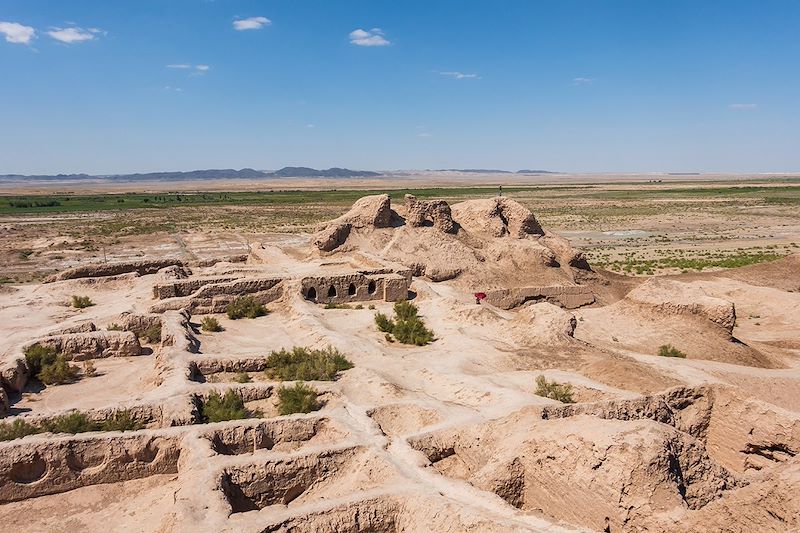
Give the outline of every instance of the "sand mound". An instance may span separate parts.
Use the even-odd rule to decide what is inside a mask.
[[[321,252],[334,253],[358,251],[371,254],[406,265],[417,275],[436,281],[453,279],[476,290],[513,287],[574,285],[591,272],[581,253],[572,248],[566,240],[543,230],[533,214],[527,208],[508,198],[493,198],[485,200],[472,200],[449,206],[445,201],[424,201],[408,195],[405,205],[392,210],[388,195],[365,197],[356,202],[351,210],[341,217],[320,226],[312,241]]]

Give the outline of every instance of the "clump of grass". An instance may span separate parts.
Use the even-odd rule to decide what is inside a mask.
[[[123,327],[116,323],[112,323],[107,326],[107,331],[123,331],[124,329]]]
[[[318,394],[316,390],[302,382],[297,382],[294,386],[290,387],[280,386],[277,391],[278,397],[278,408],[280,415],[287,415],[295,413],[308,413],[319,409],[321,406],[317,400]]]
[[[201,330],[208,332],[219,332],[223,329],[219,322],[215,317],[207,316],[202,319],[201,324]]]
[[[324,309],[352,309],[353,307],[348,304],[331,303],[327,303],[326,305],[325,303]]]
[[[435,340],[435,336],[433,332],[425,326],[424,321],[418,316],[418,308],[412,303],[408,301],[394,303],[394,318],[391,319],[382,313],[375,314],[375,322],[379,330],[387,334],[387,341],[389,335],[393,336],[396,340],[404,344],[411,344],[419,346],[425,345]]]
[[[571,384],[563,384],[553,381],[549,381],[543,376],[541,375],[536,378],[536,383],[537,387],[535,393],[537,395],[565,403],[574,403],[572,395],[573,389]]]
[[[59,355],[54,348],[36,343],[24,349],[25,358],[30,374],[46,385],[58,385],[72,382],[77,379],[79,371],[78,367],[71,365],[63,355]]]
[[[229,390],[222,396],[217,392],[212,392],[202,405],[201,413],[203,421],[207,423],[244,419],[248,417],[248,413],[244,405],[242,398],[232,390]]]
[[[17,419],[12,422],[0,424],[0,441],[7,441],[17,439],[25,436],[44,433],[65,434],[74,434],[97,431],[133,431],[145,428],[144,424],[136,420],[129,410],[121,410],[116,412],[107,420],[100,422],[92,420],[85,414],[80,412],[73,412],[31,423],[23,419]]]
[[[272,351],[267,358],[265,373],[269,378],[287,381],[292,380],[319,380],[330,381],[334,380],[339,372],[353,368],[353,364],[335,348],[329,347],[323,350],[310,349],[303,347],[294,347],[290,350]]]
[[[134,431],[144,429],[145,424],[135,419],[130,410],[122,410],[114,412],[112,416],[101,423],[100,428],[101,431]]]
[[[81,309],[89,307],[94,305],[91,299],[87,296],[81,296],[73,295],[71,298],[71,304],[73,308]]]
[[[670,344],[659,346],[658,355],[663,357],[686,358],[686,354]]]
[[[79,368],[69,363],[65,356],[61,355],[56,357],[55,363],[44,365],[37,375],[37,377],[44,385],[59,385],[73,382],[77,380],[79,372]]]
[[[251,295],[246,295],[235,299],[232,303],[227,306],[226,311],[228,317],[233,320],[244,318],[256,318],[261,316],[265,316],[268,312],[264,306]]]
[[[154,344],[161,342],[161,335],[162,333],[160,324],[154,324],[144,330],[141,334],[141,338],[145,340],[147,343]]]
[[[238,383],[250,383],[252,380],[250,376],[247,372],[237,372],[232,380]]]

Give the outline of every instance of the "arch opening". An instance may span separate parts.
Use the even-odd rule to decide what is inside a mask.
[[[335,287],[332,284],[328,290],[327,296],[330,298],[333,298],[337,296],[337,292]]]
[[[368,290],[369,294],[374,295],[377,289],[377,287],[375,281],[370,281],[368,285]]]
[[[310,287],[307,291],[305,297],[309,300],[315,301],[317,297],[317,292],[315,288],[314,287]]]
[[[356,288],[355,284],[351,283],[348,288],[348,295],[350,296],[354,296],[356,293]]]

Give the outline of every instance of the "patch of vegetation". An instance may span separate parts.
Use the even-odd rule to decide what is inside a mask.
[[[201,324],[201,330],[208,332],[219,332],[223,330],[223,329],[219,322],[215,317],[207,316],[202,319]]]
[[[250,376],[247,372],[237,372],[232,380],[238,383],[248,383],[252,382],[252,380]]]
[[[335,348],[329,347],[323,350],[311,349],[303,347],[294,347],[290,350],[272,351],[267,358],[267,367],[264,373],[271,379],[278,379],[283,381],[298,380],[307,380],[330,381],[335,380],[338,373],[353,368],[353,364]]]
[[[537,395],[558,401],[564,403],[574,403],[573,396],[572,398],[573,389],[572,385],[567,383],[563,384],[553,381],[549,381],[543,376],[541,375],[536,378],[536,383],[537,387],[535,393]]]
[[[207,423],[244,419],[248,417],[248,413],[244,405],[242,398],[232,390],[227,390],[223,397],[217,392],[212,392],[202,404],[201,415],[204,422]]]
[[[141,334],[141,338],[145,340],[147,343],[154,344],[161,342],[161,335],[162,333],[160,324],[154,324],[144,330]]]
[[[434,341],[435,337],[434,333],[429,329],[425,327],[423,320],[418,316],[418,309],[412,302],[406,301],[402,301],[394,304],[394,318],[390,319],[384,314],[378,312],[375,316],[375,321],[379,330],[387,334],[387,340],[389,335],[401,343],[422,346]]]
[[[324,309],[353,309],[353,307],[348,304],[328,303],[324,305]]]
[[[94,305],[91,299],[87,296],[81,296],[73,295],[71,298],[71,304],[73,308],[81,309],[89,307]]]
[[[686,358],[686,354],[670,344],[659,346],[658,355],[663,357]]]
[[[123,327],[115,323],[114,323],[107,325],[107,330],[110,331],[123,331],[124,329]]]
[[[251,295],[246,295],[235,299],[232,303],[227,306],[226,311],[228,317],[233,320],[244,318],[249,318],[253,319],[268,314],[266,308]]]
[[[77,380],[79,373],[79,369],[77,366],[70,364],[66,357],[62,355],[58,355],[53,363],[44,365],[38,373],[37,377],[44,385],[59,385],[71,383]]]
[[[321,406],[317,400],[318,394],[316,390],[302,382],[297,382],[294,386],[290,387],[280,386],[277,391],[278,397],[278,408],[280,415],[287,415],[297,413],[307,413],[318,410]]]
[[[23,351],[25,357],[27,366],[30,374],[36,376],[39,374],[44,366],[54,364],[58,355],[56,349],[36,343],[26,347]]]
[[[65,434],[74,434],[97,431],[133,431],[143,429],[145,425],[135,419],[130,410],[119,410],[106,420],[101,422],[91,420],[86,414],[79,412],[73,412],[31,423],[23,419],[17,419],[12,422],[0,424],[0,441],[7,441],[21,438],[25,436],[44,433]]]

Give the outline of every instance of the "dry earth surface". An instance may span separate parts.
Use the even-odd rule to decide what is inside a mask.
[[[0,285],[0,432],[20,420],[35,425],[75,412],[100,425],[122,414],[130,418],[127,432],[99,426],[78,434],[45,432],[0,442],[0,523],[16,531],[444,531],[797,531],[800,526],[800,262],[799,184],[791,177],[712,177],[686,184],[686,177],[572,177],[558,184],[529,181],[508,184],[503,199],[495,196],[493,177],[463,188],[463,176],[439,175],[436,180],[408,177],[420,189],[391,194],[298,192],[275,204],[251,196],[219,205],[47,212],[47,207],[0,214],[3,276],[13,282]],[[269,353],[294,346],[338,349],[353,365],[329,381],[306,381],[319,394],[316,411],[280,416],[278,390],[290,384],[265,371]],[[376,328],[375,312],[392,315],[394,302],[409,298],[436,339],[424,345],[406,345]],[[35,343],[54,347],[80,369],[74,382],[44,386],[33,377],[23,350]],[[228,391],[243,402],[249,418],[211,423],[202,415],[211,393]],[[224,313],[229,303],[246,294],[267,306],[268,315],[232,320]],[[572,390],[555,401],[536,386],[541,377]],[[89,296],[94,305],[79,309],[69,304],[72,295]],[[208,332],[199,326],[205,317],[217,318],[222,331]],[[7,191],[10,195],[54,194],[53,190]],[[667,344],[685,357],[658,356]],[[462,188],[432,189],[458,179]]]

